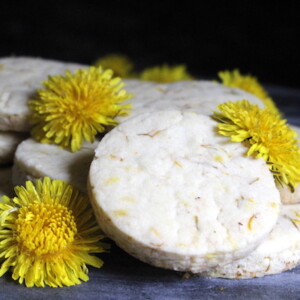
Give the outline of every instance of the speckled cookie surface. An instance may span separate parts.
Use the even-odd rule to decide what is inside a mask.
[[[293,192],[289,189],[289,187],[285,185],[281,186],[278,186],[282,203],[286,204],[299,203],[300,203],[300,183],[295,189]],[[300,128],[297,126],[293,126],[292,124],[291,128],[294,130],[295,130],[298,135],[298,140],[300,140]],[[299,141],[299,145],[300,147],[300,143]]]
[[[232,263],[222,267],[218,267],[204,273],[203,276],[213,277],[234,278],[246,278],[259,277],[267,275],[279,273],[297,266],[300,262],[300,204],[295,204],[293,205],[283,205],[277,224],[269,236],[257,249],[244,259],[238,260]]]
[[[174,109],[199,111],[203,114],[211,114],[212,110],[216,109],[216,105],[229,100],[233,101],[238,100],[246,99],[255,104],[262,105],[261,101],[253,95],[238,89],[226,87],[220,84],[209,81],[185,81],[166,84],[160,84],[136,80],[124,80],[126,90],[136,96],[130,100],[133,108],[132,113],[128,116],[119,118],[120,121],[140,113],[149,111],[158,110]],[[30,112],[27,105],[28,102],[35,94],[36,89],[41,88],[41,82],[47,79],[48,75],[62,74],[67,70],[73,71],[87,66],[37,58],[25,57],[9,57],[0,59],[0,130],[4,131],[8,130],[15,131],[29,131],[30,127],[28,119]]]
[[[211,118],[194,113],[174,111],[163,111],[154,113],[147,113],[128,120],[114,129],[103,138],[96,150],[94,159],[91,165],[88,184],[89,193],[99,223],[106,234],[131,255],[156,266],[184,271],[200,272],[219,264],[223,265],[249,254],[269,233],[277,221],[279,210],[279,193],[275,186],[273,178],[264,161],[244,156],[246,150],[241,143],[232,143],[216,133],[216,124]]]
[[[52,178],[66,181],[75,186],[80,190],[85,192],[89,167],[94,155],[94,150],[99,142],[92,143],[84,143],[82,148],[78,151],[73,153],[63,149],[59,148],[55,145],[41,144],[32,139],[27,139],[19,145],[15,154],[15,157],[13,169],[13,181],[14,185],[21,185],[28,180],[35,180],[47,176]]]
[[[13,192],[12,177],[12,168],[10,167],[1,167],[0,170],[0,200],[1,202],[1,197],[4,195],[11,197],[13,196]]]
[[[146,81],[134,80],[124,80],[125,84],[125,89],[135,96],[128,101],[132,104],[132,110],[131,115],[119,117],[120,122],[124,120],[141,113],[158,110],[183,110],[197,112],[206,115],[210,115],[217,109],[217,105],[229,101],[236,101],[245,99],[254,104],[264,107],[262,101],[252,94],[240,89],[227,87],[219,83],[211,81],[200,80],[188,81],[182,81],[165,84],[160,84]]]
[[[48,74],[49,75],[63,74],[67,69],[72,71],[84,66],[78,64],[68,63],[44,59],[27,57],[9,57],[0,59],[0,130],[5,131],[29,131],[28,117],[30,113],[27,103],[35,94],[36,89],[42,87],[41,82],[47,79]]]
[[[15,151],[19,143],[27,137],[27,135],[19,133],[13,132],[1,132],[0,130],[0,164],[4,164],[11,163],[13,160]]]

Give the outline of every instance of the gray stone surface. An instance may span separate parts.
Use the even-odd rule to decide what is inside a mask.
[[[300,268],[285,272],[281,274],[246,280],[213,279],[196,277],[192,277],[188,279],[183,279],[182,274],[153,267],[138,261],[131,257],[115,246],[113,246],[111,253],[101,255],[106,264],[100,269],[96,269],[90,268],[90,281],[77,286],[60,288],[27,288],[14,282],[10,277],[10,274],[0,278],[0,299],[72,299],[142,299],[253,299],[298,299],[300,291]]]

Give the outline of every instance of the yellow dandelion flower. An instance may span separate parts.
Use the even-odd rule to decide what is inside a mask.
[[[256,105],[251,104],[246,100],[241,101],[224,103],[218,106],[219,112],[214,112],[213,118],[219,122],[218,127],[220,134],[231,137],[231,140],[235,142],[245,142],[249,147],[247,155],[252,155],[258,158],[261,157],[266,161],[277,183],[289,185],[292,190],[300,181],[300,152],[297,139],[297,133],[286,124],[286,120],[282,120],[278,114],[274,114],[267,108],[261,109]]]
[[[111,69],[113,72],[113,76],[115,77],[130,78],[132,75],[132,71],[134,66],[130,59],[126,56],[118,54],[110,54],[105,56],[98,59],[94,64],[96,66],[100,66],[104,69]]]
[[[19,186],[15,187],[16,197],[12,198],[3,195],[0,205],[0,277],[10,269],[12,273],[12,278],[20,283],[25,282],[27,287],[37,286],[42,287],[46,286],[57,287],[76,285],[89,279],[87,265],[99,268],[103,264],[102,260],[90,254],[104,252],[108,247],[100,242],[103,237],[97,224],[87,197],[82,195],[74,188],[65,182],[58,180],[43,179],[39,180],[34,184],[28,180],[25,187]]]
[[[177,81],[188,80],[192,80],[193,78],[187,71],[185,65],[181,65],[171,66],[165,64],[161,66],[156,66],[145,69],[141,74],[140,77],[142,80],[151,81],[162,83],[168,83]]]
[[[92,67],[88,69],[79,69],[73,74],[67,71],[65,75],[49,76],[48,81],[43,82],[44,89],[38,90],[38,96],[36,99],[29,101],[29,106],[32,111],[31,120],[33,127],[31,133],[34,138],[42,143],[53,143],[65,148],[70,148],[73,152],[79,150],[84,140],[92,143],[96,134],[105,131],[105,126],[116,125],[117,123],[114,118],[118,115],[123,115],[128,113],[131,104],[121,104],[132,96],[122,89],[123,85],[119,77],[112,79],[112,70],[104,70],[100,67]]]
[[[239,70],[236,69],[232,71],[223,71],[218,73],[218,75],[222,81],[222,84],[229,87],[239,88],[253,94],[259,98],[264,104],[264,105],[274,113],[280,114],[280,112],[276,105],[265,89],[263,87],[258,81],[257,78],[250,75],[242,75]]]

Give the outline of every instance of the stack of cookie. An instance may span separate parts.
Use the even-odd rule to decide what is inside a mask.
[[[95,143],[85,143],[79,151],[72,153],[55,145],[42,144],[29,137],[19,144],[15,153],[12,180],[15,185],[47,176],[67,181],[89,195],[102,230],[122,248],[135,257],[155,266],[190,272],[212,277],[245,278],[277,273],[296,266],[300,261],[300,204],[281,204],[300,202],[299,194],[283,189],[279,190],[267,165],[263,160],[245,156],[245,147],[240,143],[232,143],[217,133],[216,122],[209,117],[219,104],[229,101],[236,101],[244,99],[263,108],[264,104],[255,96],[237,88],[232,88],[210,81],[185,81],[166,84],[124,79],[127,92],[135,96],[129,100],[133,107],[130,115],[116,117],[120,124]],[[16,146],[25,136],[19,132],[30,132],[28,117],[30,113],[27,104],[48,75],[61,74],[67,69],[72,71],[83,66],[30,58],[6,58],[0,60],[0,129],[3,135],[19,136],[18,140],[12,139],[13,148],[6,142],[4,148],[13,157]],[[1,160],[7,164],[12,163],[7,154]],[[1,179],[1,183],[5,188],[9,185]],[[5,178],[10,179],[9,168]],[[0,135],[0,143],[5,140]]]
[[[28,119],[30,112],[26,102],[35,96],[36,89],[41,88],[41,82],[47,79],[47,75],[62,74],[67,70],[74,70],[82,67],[82,65],[59,62],[55,61],[36,58],[19,57],[0,58],[0,173],[1,179],[0,190],[0,194],[12,194],[11,179],[11,165],[13,161],[15,151],[19,143],[23,140],[29,137],[30,126]]]
[[[233,278],[246,278],[257,277],[281,272],[294,267],[300,263],[300,204],[282,205],[279,193],[271,173],[263,160],[245,156],[245,146],[239,143],[233,143],[216,133],[216,122],[208,117],[194,113],[174,111],[146,113],[124,122],[105,136],[98,146],[89,174],[89,193],[99,223],[108,236],[127,252],[141,260],[155,266],[196,273],[202,276]]]
[[[262,102],[255,96],[239,89],[227,87],[217,83],[209,81],[188,81],[163,84],[131,79],[132,80],[124,80],[126,90],[135,96],[130,101],[132,105],[132,110],[130,114],[126,116],[120,116],[116,118],[121,123],[134,116],[146,112],[158,110],[168,110],[172,109],[201,112],[202,114],[209,115],[214,110],[217,105],[230,99],[233,101],[245,98],[249,99],[253,103],[263,107]],[[55,145],[43,144],[29,138],[20,144],[15,155],[13,171],[13,181],[14,185],[21,185],[27,180],[32,180],[46,176],[67,181],[82,191],[86,192],[86,183],[89,167],[94,155],[94,150],[97,145],[98,140],[94,143],[85,143],[79,151],[72,153],[67,150],[61,149]],[[27,102],[24,101],[19,104],[23,106],[23,110],[28,117],[29,112],[27,106]],[[45,60],[45,64],[50,63]],[[28,96],[23,99],[29,99]]]

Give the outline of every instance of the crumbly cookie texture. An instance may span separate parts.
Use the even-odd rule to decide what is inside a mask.
[[[0,59],[0,130],[5,131],[19,131],[24,132],[29,131],[30,127],[28,120],[28,118],[30,111],[27,105],[28,101],[34,97],[36,89],[41,88],[42,87],[41,82],[47,79],[48,75],[62,74],[67,70],[73,71],[84,66],[82,65],[38,58],[26,57],[9,57]]]
[[[136,96],[129,101],[132,103],[132,113],[127,116],[121,116],[117,119],[121,121],[135,115],[149,111],[175,109],[197,111],[209,115],[216,107],[216,105],[229,100],[233,101],[236,100],[247,99],[251,102],[258,105],[263,106],[262,102],[253,95],[239,89],[227,87],[215,82],[209,81],[185,81],[166,84],[160,84],[138,80],[124,80],[125,84],[125,89],[130,93]],[[0,130],[5,131],[9,130],[14,131],[29,131],[30,127],[28,120],[30,112],[27,104],[29,100],[33,98],[37,89],[42,87],[41,82],[47,79],[48,75],[64,74],[66,70],[73,71],[77,69],[87,67],[83,65],[55,61],[46,59],[27,57],[9,57],[0,59]]]
[[[165,84],[160,84],[151,82],[128,79],[123,81],[125,82],[125,89],[135,96],[128,101],[132,104],[132,111],[130,115],[126,116],[121,116],[116,119],[122,121],[136,115],[146,112],[161,110],[183,110],[197,112],[206,115],[211,115],[218,105],[227,101],[236,101],[245,99],[254,104],[264,107],[264,105],[261,100],[252,94],[240,89],[227,87],[217,82],[201,80],[187,81],[182,81]]]
[[[12,163],[14,156],[15,151],[19,143],[23,140],[28,137],[26,134],[19,133],[13,132],[1,132],[0,130],[0,164],[5,164]]]
[[[230,264],[223,266],[218,266],[199,275],[210,277],[236,278],[240,279],[258,277],[282,272],[291,269],[300,263],[300,204],[295,204],[293,205],[283,205],[277,224],[268,237],[258,248],[245,258],[236,261]]]
[[[280,194],[281,202],[285,204],[287,204],[300,203],[300,183],[295,189],[292,193],[288,186],[284,185],[282,186],[278,186],[278,187]],[[290,126],[298,135],[298,141],[300,138],[300,127],[292,125]],[[300,143],[299,141],[299,145],[300,147]]]
[[[80,190],[86,192],[86,186],[89,168],[94,155],[94,150],[99,142],[89,143],[84,143],[82,148],[78,151],[74,153],[68,151],[60,148],[55,145],[42,144],[30,138],[22,142],[18,147],[15,156],[13,170],[13,181],[14,185],[22,185],[28,180],[35,180],[47,176],[54,179],[58,179],[66,181],[78,188]]]
[[[10,167],[1,167],[0,170],[0,202],[3,195],[11,196],[9,197],[13,196],[13,192],[12,177],[12,168]]]
[[[145,113],[120,124],[104,137],[95,151],[95,157],[90,168],[88,184],[88,191],[99,223],[104,232],[128,253],[147,263],[160,267],[183,271],[200,272],[217,265],[224,265],[249,254],[266,238],[276,223],[279,213],[280,199],[273,178],[264,161],[245,156],[246,149],[242,144],[228,142],[228,139],[217,134],[216,123],[210,117],[189,112],[169,111],[162,111],[153,113]]]

